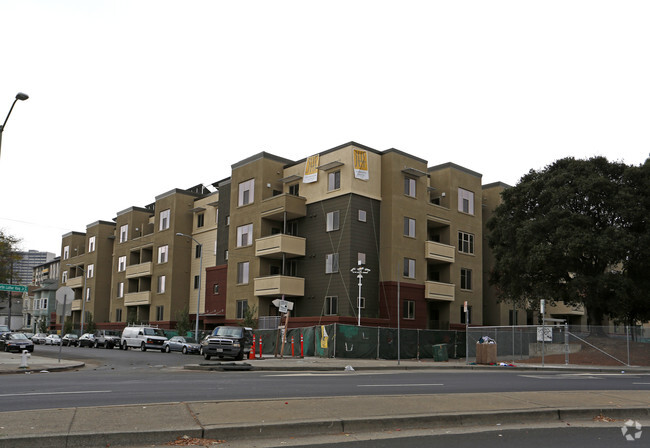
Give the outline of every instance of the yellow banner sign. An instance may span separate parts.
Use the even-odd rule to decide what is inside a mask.
[[[319,162],[319,155],[314,155],[309,157],[306,161],[305,165],[305,169],[303,179],[303,183],[312,183],[317,181],[318,170]]]
[[[363,150],[353,149],[354,165],[354,174],[356,178],[364,180],[368,180],[369,176],[368,171],[368,160],[367,151]]]

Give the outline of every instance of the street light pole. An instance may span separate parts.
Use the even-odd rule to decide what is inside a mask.
[[[23,101],[27,100],[30,97],[26,94],[22,93],[19,92],[16,96],[14,101],[5,119],[3,124],[0,127],[0,153],[1,151],[2,135],[7,122],[10,116],[15,104],[18,100]]]
[[[362,297],[361,292],[363,275],[369,273],[370,269],[363,266],[361,260],[358,260],[358,268],[352,268],[351,271],[352,273],[357,274],[358,281],[358,326],[360,326],[361,310],[361,299]]]
[[[86,285],[87,275],[85,270],[78,265],[66,264],[67,266],[74,267],[81,270],[83,274],[84,278],[84,283],[81,300],[82,300],[82,306],[80,324],[80,336],[84,334],[83,329],[84,329],[85,315],[85,304],[87,291],[86,290]],[[64,322],[65,320],[65,315],[64,316]],[[64,312],[65,313],[65,309]]]
[[[202,265],[203,253],[202,249],[202,245],[194,238],[190,235],[179,232],[175,235],[189,238],[195,242],[200,249],[200,258],[199,277],[199,281],[197,299],[196,322],[195,327],[195,338],[198,343],[199,341],[199,325],[200,303],[201,283]]]

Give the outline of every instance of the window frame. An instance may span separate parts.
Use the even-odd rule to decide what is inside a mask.
[[[326,218],[326,232],[336,231],[340,229],[340,210],[336,210],[327,213]]]
[[[126,269],[126,255],[118,257],[117,273],[118,272],[124,272]]]
[[[474,254],[474,234],[462,231],[458,231],[458,252],[466,254]]]
[[[124,282],[119,282],[117,283],[116,294],[116,298],[123,298],[124,296]]]
[[[241,247],[250,247],[253,243],[253,225],[254,224],[250,223],[237,227],[237,239],[236,243],[238,248]],[[246,236],[246,243],[248,244],[243,244],[244,236]]]
[[[460,271],[460,289],[462,290],[471,291],[473,290],[472,286],[472,269],[466,268],[461,268]]]
[[[341,186],[341,173],[340,169],[335,171],[331,172],[328,173],[328,180],[327,191],[329,192],[333,191],[340,190]]]
[[[166,275],[159,275],[157,279],[157,288],[156,292],[159,294],[164,294],[166,290]]]
[[[409,197],[415,198],[417,193],[417,179],[414,178],[409,176],[404,176],[404,195],[405,195]]]
[[[339,253],[329,253],[331,254],[326,254],[326,266],[325,273],[328,274],[334,274],[339,272]]]
[[[201,228],[204,227],[205,223],[205,213],[203,212],[197,214],[197,221],[196,226],[197,228]]]
[[[244,285],[249,284],[250,280],[250,263],[251,262],[247,261],[237,263],[237,285]]]
[[[407,258],[409,257],[404,257],[403,266],[403,276],[406,278],[415,279],[416,274],[415,270],[416,268],[415,259]]]
[[[120,237],[119,242],[122,243],[127,242],[128,240],[128,229],[129,225],[127,224],[125,224],[120,227]]]
[[[404,236],[411,238],[416,238],[416,221],[414,218],[406,217],[405,215],[404,220]]]
[[[329,316],[333,316],[338,315],[338,296],[325,296],[324,305],[324,315]]]
[[[170,224],[171,216],[170,209],[165,209],[167,210],[162,210],[159,215],[159,231],[163,231],[168,229],[170,228]]]
[[[409,299],[404,299],[403,302],[403,306],[402,311],[403,313],[402,318],[408,320],[415,320],[415,300]]]
[[[238,188],[238,205],[239,207],[247,205],[254,203],[254,195],[255,179],[253,178],[239,183]]]
[[[91,236],[90,238],[89,236],[89,248],[88,252],[91,253],[95,251],[96,245],[96,238],[95,236]]]
[[[163,264],[168,262],[169,258],[169,246],[167,245],[163,245],[158,247],[158,264]]]
[[[470,215],[474,215],[475,207],[475,197],[474,192],[458,187],[458,211]],[[467,211],[465,208],[465,201],[467,201]]]
[[[241,299],[236,301],[236,319],[244,319],[244,317],[245,313],[248,308],[248,300],[246,299]]]
[[[93,278],[94,276],[94,264],[91,264],[87,266],[86,274],[86,278],[89,279]]]

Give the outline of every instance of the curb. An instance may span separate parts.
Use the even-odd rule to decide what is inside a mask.
[[[85,362],[79,362],[81,363],[64,365],[65,366],[51,365],[43,366],[39,368],[28,368],[22,369],[18,367],[16,370],[0,369],[0,375],[7,374],[15,374],[36,373],[40,373],[62,371],[72,370],[85,367]]]
[[[224,426],[215,425],[203,427],[195,426],[184,429],[139,431],[87,434],[48,434],[7,439],[0,438],[0,448],[62,447],[86,447],[131,446],[168,443],[182,436],[226,440],[230,439],[245,440],[280,437],[294,437],[348,433],[380,432],[402,429],[448,429],[470,427],[496,427],[496,425],[514,423],[560,423],[568,419],[583,420],[590,420],[599,415],[604,415],[618,419],[643,419],[650,418],[650,409],[643,407],[630,407],[628,408],[552,408],[533,410],[470,413],[428,414],[405,416],[388,416],[353,419],[337,419],[302,421],[290,421],[281,423],[236,425]]]

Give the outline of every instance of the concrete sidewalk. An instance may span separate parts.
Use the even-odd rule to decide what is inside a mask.
[[[590,420],[599,416],[622,421],[631,419],[650,425],[650,390],[629,391],[524,392],[375,396],[347,396],[343,397],[191,402],[74,408],[12,412],[0,412],[0,447],[89,447],[162,445],[183,436],[246,443],[255,439],[288,439],[308,436],[418,429],[486,427],[513,424],[559,424],[566,420]],[[347,365],[356,370],[475,368],[480,366],[465,366],[463,362],[436,363],[429,361],[396,361],[305,358],[271,358],[234,363],[234,367],[248,364],[258,370],[300,370],[309,371],[328,370],[343,371]],[[30,366],[37,375],[40,370],[54,371],[56,367],[79,368],[81,363],[66,362],[35,356],[30,359]],[[14,370],[21,356],[0,353],[0,370]],[[191,361],[202,361],[186,367],[197,369],[219,369],[219,362],[204,362],[200,357],[187,357]],[[577,369],[573,366],[550,366],[543,369],[605,371],[620,372],[620,368]],[[625,367],[629,374],[648,370]],[[490,369],[513,369],[509,367],[484,366]],[[541,369],[540,365],[525,368]]]

